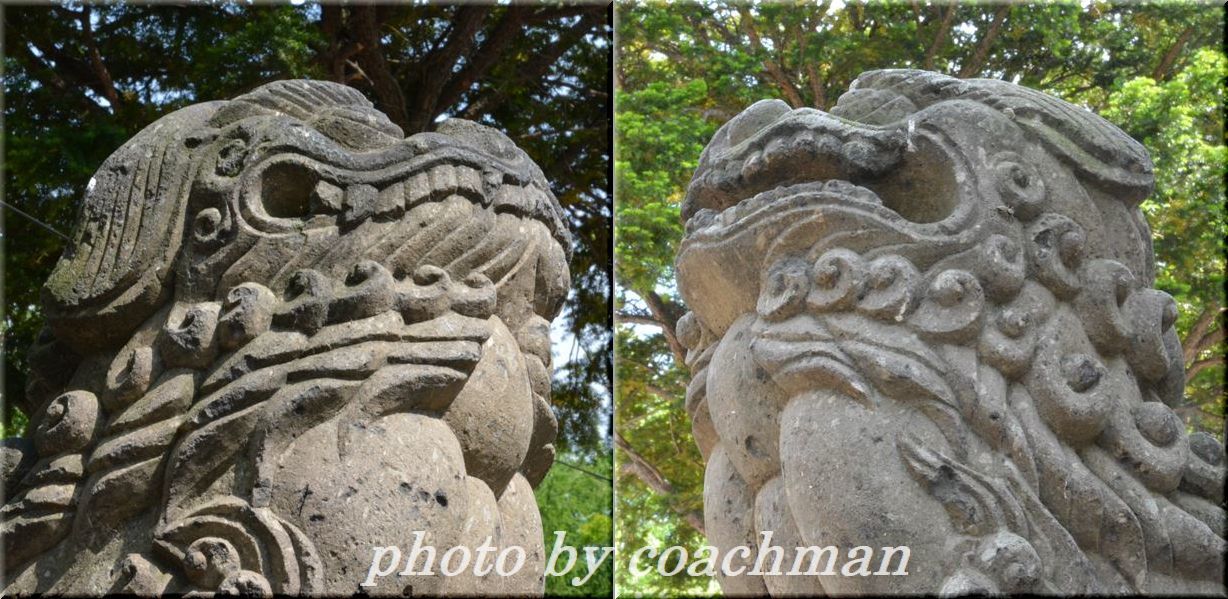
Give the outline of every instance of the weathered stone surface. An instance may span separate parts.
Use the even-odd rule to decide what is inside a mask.
[[[4,440],[4,594],[133,592],[140,593],[223,592],[349,594],[360,590],[376,546],[410,549],[418,530],[439,554],[460,543],[473,552],[490,535],[494,547],[522,546],[526,564],[517,576],[445,579],[439,574],[381,578],[368,593],[542,593],[544,561],[541,524],[531,488],[550,467],[557,424],[549,407],[550,325],[567,293],[570,238],[541,170],[503,134],[473,123],[447,120],[434,132],[407,137],[354,89],[325,82],[285,81],[266,85],[231,101],[193,105],[158,120],[109,157],[89,184],[76,233],[43,291],[48,327],[31,353],[31,439]]]
[[[1172,299],[1156,289],[1149,229],[1137,205],[1152,191],[1151,161],[1143,147],[1094,114],[1034,91],[1000,81],[962,80],[923,71],[887,70],[864,73],[829,113],[764,100],[721,127],[702,156],[682,209],[687,232],[677,255],[678,286],[692,312],[678,324],[693,375],[686,402],[707,465],[704,514],[710,541],[720,549],[757,544],[762,532],[773,531],[773,545],[838,547],[837,575],[790,578],[721,576],[722,587],[733,594],[850,593],[1224,593],[1224,447],[1208,435],[1187,435],[1172,408],[1180,403],[1184,378]],[[840,567],[855,546],[910,548],[909,575],[840,576]]]

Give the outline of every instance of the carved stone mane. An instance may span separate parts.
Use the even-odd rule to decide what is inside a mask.
[[[830,113],[760,101],[722,127],[704,152],[682,208],[687,232],[677,255],[678,286],[691,311],[678,325],[694,377],[685,401],[707,466],[704,497],[708,540],[719,549],[757,544],[768,530],[791,566],[797,547],[910,547],[909,576],[722,576],[720,582],[728,593],[1224,593],[1224,447],[1204,432],[1188,436],[1172,408],[1182,401],[1184,376],[1173,298],[1155,289],[1150,231],[1137,205],[1152,191],[1151,161],[1142,146],[1096,115],[1038,92],[1000,81],[958,79],[923,71],[889,70],[863,73]]]
[[[543,587],[542,527],[532,490],[552,464],[557,425],[550,408],[550,325],[567,293],[570,239],[558,204],[538,167],[502,133],[467,121],[447,120],[436,131],[407,137],[356,90],[327,82],[282,80],[228,101],[192,105],[154,122],[109,157],[89,183],[74,237],[43,290],[48,325],[30,353],[30,442],[8,443],[6,500],[2,514],[6,594],[133,592],[147,594],[221,591],[348,594],[358,591],[377,546],[411,547],[414,531],[425,531],[428,545],[476,547],[489,535],[496,547],[519,546],[529,552],[526,566],[513,578],[396,576],[374,592],[541,594]]]

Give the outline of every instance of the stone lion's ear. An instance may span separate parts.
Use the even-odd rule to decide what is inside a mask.
[[[83,354],[125,337],[155,310],[165,292],[171,268],[181,244],[186,204],[192,184],[195,148],[201,145],[197,136],[222,103],[212,102],[180,109],[151,124],[109,156],[88,183],[73,240],[69,243],[44,287],[42,295],[50,325],[59,337]]]

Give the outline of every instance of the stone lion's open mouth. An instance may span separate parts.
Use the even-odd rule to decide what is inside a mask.
[[[715,232],[761,213],[776,213],[779,209],[809,205],[830,205],[912,223],[938,223],[955,212],[958,202],[957,183],[947,153],[934,146],[941,143],[909,122],[887,127],[876,127],[848,121],[815,109],[789,110],[783,103],[760,102],[739,115],[716,135],[690,185],[681,211],[689,233],[705,230]]]
[[[250,175],[255,184],[247,187],[250,197],[243,204],[247,221],[272,230],[298,227],[349,226],[368,220],[395,220],[417,205],[458,196],[494,211],[540,220],[553,232],[562,229],[550,192],[520,173],[476,152],[460,151],[456,148],[443,148],[397,163],[394,167],[365,169],[350,165],[338,165],[296,153],[276,154],[255,167]]]
[[[899,255],[921,267],[968,247],[983,233],[973,225],[984,213],[976,194],[978,182],[958,142],[943,133],[942,124],[925,115],[905,115],[887,125],[869,125],[812,109],[791,109],[781,101],[757,102],[722,127],[706,149],[680,210],[687,229],[676,258],[679,286],[688,290],[693,308],[713,330],[726,330],[742,312],[755,309],[764,268],[791,255],[812,262],[829,249],[843,248],[870,259],[887,254]]]

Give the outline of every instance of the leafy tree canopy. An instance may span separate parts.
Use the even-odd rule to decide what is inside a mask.
[[[589,572],[586,560],[585,547],[597,551],[593,559],[599,559],[601,548],[612,546],[613,526],[612,513],[613,501],[612,482],[608,476],[612,468],[612,452],[587,455],[562,455],[562,464],[556,464],[534,493],[542,512],[545,546],[548,556],[557,543],[576,549],[576,561],[572,570],[561,576],[546,576],[546,595],[554,597],[609,597],[613,595],[614,572],[614,560],[608,557],[587,580],[583,579]],[[561,552],[556,568],[560,571],[567,566],[568,557]],[[557,531],[567,533],[562,540],[556,538]]]

